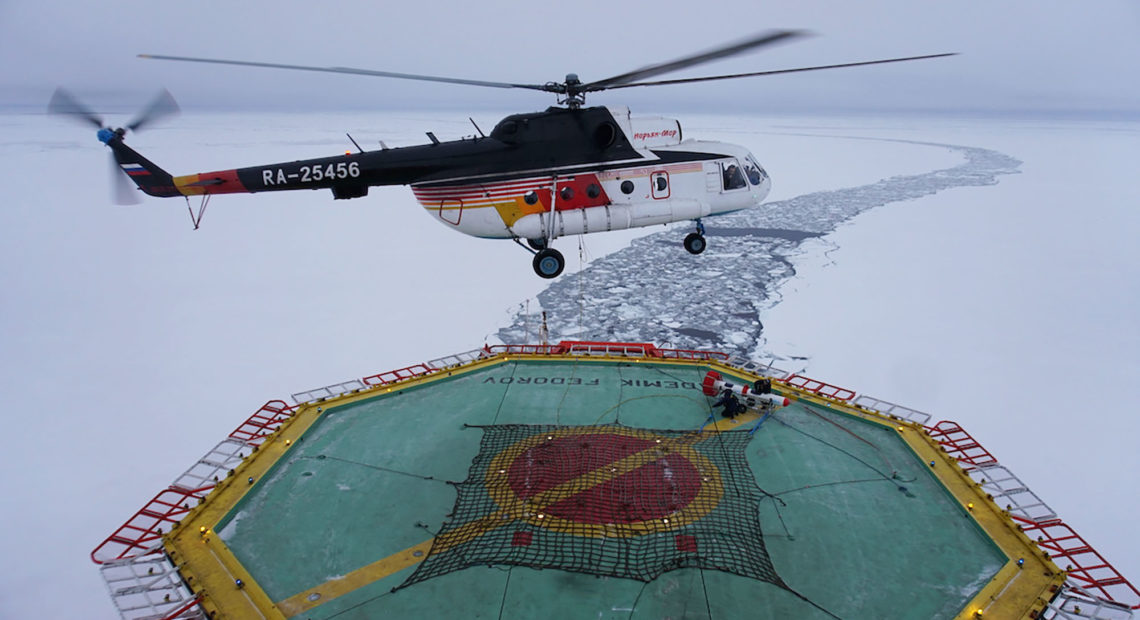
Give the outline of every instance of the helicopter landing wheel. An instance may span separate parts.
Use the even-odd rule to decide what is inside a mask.
[[[547,244],[546,240],[541,238],[531,239],[528,238],[526,241],[529,246],[536,251],[540,251],[546,248]]]
[[[689,234],[685,237],[683,245],[688,252],[695,255],[700,254],[706,249],[707,245],[704,236],[695,232]]]
[[[547,248],[538,252],[534,257],[532,263],[535,273],[541,277],[548,279],[554,278],[561,274],[565,266],[565,261],[563,255],[555,249]]]

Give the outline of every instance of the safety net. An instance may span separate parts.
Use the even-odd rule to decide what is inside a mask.
[[[685,567],[723,571],[787,587],[776,573],[764,544],[757,508],[762,494],[746,461],[747,432],[652,430],[613,425],[571,426],[510,424],[484,426],[480,449],[464,482],[455,483],[458,498],[425,559],[400,588],[471,566],[517,566],[558,569],[595,575],[650,581],[665,572]]]

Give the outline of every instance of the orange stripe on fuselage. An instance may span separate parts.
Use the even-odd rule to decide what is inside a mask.
[[[172,177],[176,188],[184,195],[220,194],[227,193],[245,193],[249,191],[238,178],[236,170],[228,170]]]

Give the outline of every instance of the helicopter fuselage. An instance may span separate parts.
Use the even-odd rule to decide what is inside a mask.
[[[103,132],[99,137],[112,149],[122,169],[148,194],[161,197],[315,189],[330,189],[336,199],[363,197],[371,186],[409,185],[425,210],[447,227],[475,237],[529,239],[542,247],[561,236],[631,228],[689,220],[759,205],[771,189],[768,175],[745,147],[719,142],[682,140],[679,122],[663,118],[632,118],[627,108],[594,107],[588,108],[551,108],[543,112],[508,116],[497,124],[490,135],[445,142],[433,138],[431,144],[352,153],[337,156],[173,177],[122,143],[122,134]]]

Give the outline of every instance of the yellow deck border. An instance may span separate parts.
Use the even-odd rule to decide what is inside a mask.
[[[424,560],[430,539],[352,572],[330,589],[329,584],[323,584],[274,603],[212,530],[254,485],[248,479],[259,480],[321,416],[326,407],[338,407],[370,399],[383,394],[414,388],[512,361],[644,364],[709,368],[750,383],[761,376],[716,360],[592,355],[503,353],[389,385],[373,386],[351,393],[300,406],[295,414],[287,420],[254,451],[164,538],[164,548],[193,593],[200,595],[202,608],[219,618],[232,617],[283,620]],[[777,380],[772,383],[777,393],[895,430],[922,462],[935,462],[930,471],[993,543],[1006,555],[1007,563],[956,616],[960,620],[984,617],[1027,618],[1041,613],[1067,577],[1012,520],[926,432],[921,424],[899,420],[832,398],[820,396]],[[754,413],[729,421],[716,421],[708,430],[730,430],[758,418]],[[319,602],[307,598],[320,591]]]

